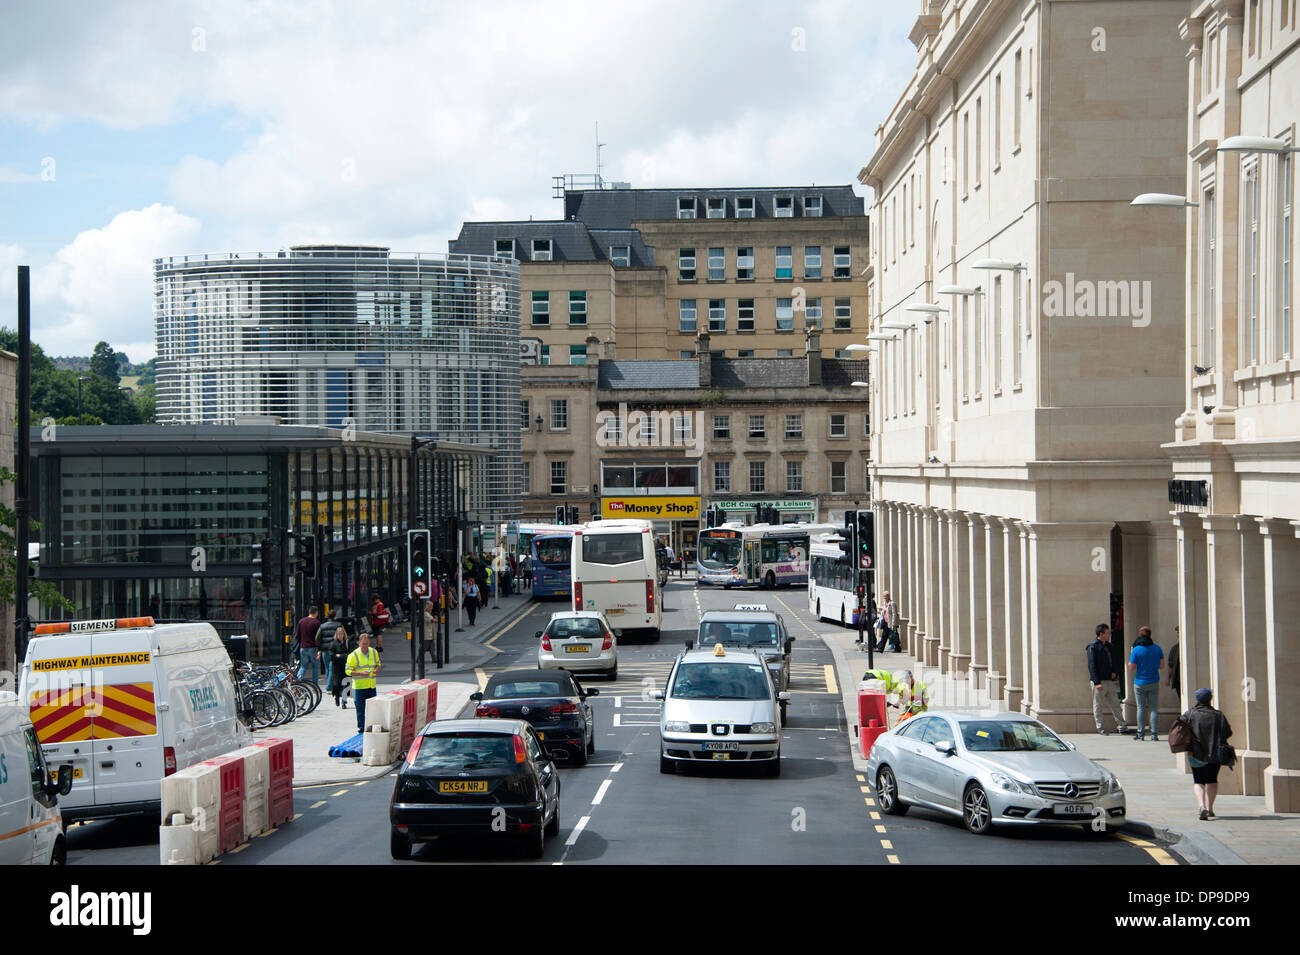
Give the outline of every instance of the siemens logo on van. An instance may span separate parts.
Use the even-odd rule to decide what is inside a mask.
[[[103,620],[71,621],[69,631],[71,633],[85,633],[106,632],[116,630],[117,622],[115,619],[107,619]]]
[[[209,686],[204,686],[199,688],[188,691],[192,707],[192,711],[196,712],[219,707],[220,703],[213,687]]]

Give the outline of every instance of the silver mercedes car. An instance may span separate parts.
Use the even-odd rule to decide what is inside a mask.
[[[1118,779],[1035,719],[1019,713],[929,712],[901,723],[877,739],[868,758],[868,772],[881,812],[899,816],[915,805],[959,816],[970,832],[984,835],[996,824],[1077,824],[1092,832],[1123,824],[1126,811],[1125,795]]]

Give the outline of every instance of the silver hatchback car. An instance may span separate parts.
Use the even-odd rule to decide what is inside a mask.
[[[618,672],[618,653],[617,638],[606,616],[600,611],[563,611],[553,614],[544,631],[537,631],[538,644],[537,665],[539,669],[563,669],[578,673],[598,672],[616,680]]]
[[[1109,825],[1123,825],[1126,811],[1125,795],[1118,779],[1035,719],[1019,713],[929,712],[901,723],[877,739],[868,758],[868,773],[881,811],[899,816],[915,805],[959,816],[970,832],[984,835],[996,824],[1081,824],[1088,831],[1104,831]]]
[[[708,649],[688,651],[679,656],[669,676],[666,691],[656,691],[652,697],[663,701],[660,724],[660,772],[671,775],[679,763],[695,761],[760,763],[768,776],[780,775],[780,731],[779,706],[790,694],[778,691],[763,658],[753,652],[716,646]]]

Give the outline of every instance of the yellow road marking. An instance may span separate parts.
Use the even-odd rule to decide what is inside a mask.
[[[865,799],[865,801],[868,806],[874,806],[875,804],[873,799],[869,798]]]
[[[861,783],[865,781],[865,777],[861,774],[856,774],[856,780]]]
[[[838,686],[835,674],[835,670],[834,666],[827,663],[824,667],[825,678],[827,687],[827,692],[831,694],[838,694]]]
[[[476,668],[475,673],[477,677],[479,689],[481,691],[485,689],[488,679],[486,674],[482,668]]]
[[[258,838],[264,838],[279,831],[277,828],[272,828],[267,831],[263,833],[257,835]]]
[[[238,853],[249,847],[249,843],[243,843],[234,848],[235,849],[230,850],[231,854]]]
[[[882,838],[881,842],[882,848],[887,849],[892,849],[892,843],[888,840],[883,840]]]
[[[320,800],[313,804],[309,809],[317,809],[327,804],[327,800]]]
[[[370,780],[361,780],[354,783],[354,787],[364,786]]]
[[[886,828],[882,825],[876,825],[874,828],[877,833],[882,833],[886,832]]]
[[[860,788],[860,792],[866,794],[870,792],[869,786],[863,785]]]
[[[887,855],[887,859],[890,864],[900,864],[897,855]]]
[[[331,794],[331,798],[340,796],[346,794],[347,790],[343,789]]]
[[[533,607],[530,603],[520,614],[505,627],[490,639],[484,642],[483,646],[497,653],[505,652],[493,645],[497,639],[503,636],[515,627],[521,620],[532,612]]]
[[[293,816],[293,820],[295,821],[303,816],[303,813],[297,813]]]
[[[1117,832],[1116,837],[1142,848],[1161,865],[1178,865],[1177,861],[1165,850],[1150,842],[1123,832]]]
[[[879,820],[880,816],[878,812],[872,811],[869,814],[870,818],[874,820]]]

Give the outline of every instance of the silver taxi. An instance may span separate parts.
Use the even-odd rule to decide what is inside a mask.
[[[653,698],[663,701],[660,724],[660,772],[672,775],[679,763],[698,761],[758,763],[768,776],[780,775],[780,720],[777,708],[789,698],[788,692],[778,690],[762,657],[752,652],[717,645],[707,649],[687,650],[676,659],[664,691],[655,691]]]
[[[763,604],[740,603],[732,610],[708,610],[701,616],[698,632],[698,647],[707,648],[721,642],[724,646],[747,649],[762,656],[779,691],[789,689],[792,645],[795,638],[789,635],[782,617]]]

